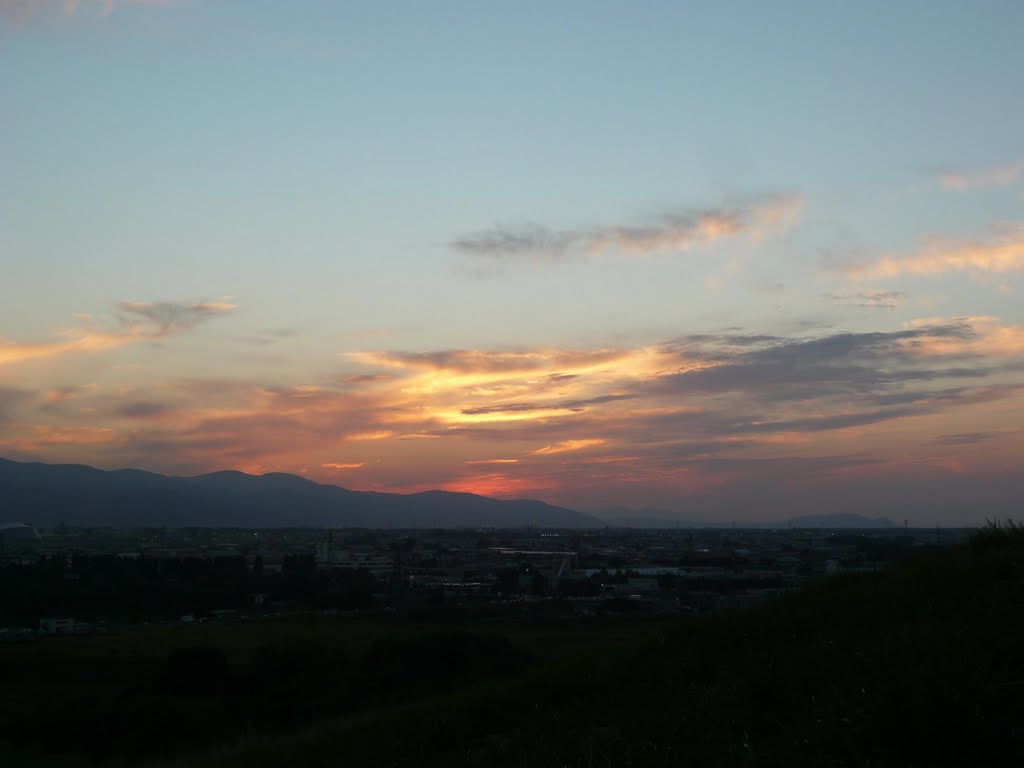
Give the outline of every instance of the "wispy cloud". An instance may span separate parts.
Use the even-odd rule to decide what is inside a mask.
[[[349,357],[363,364],[410,370],[431,370],[465,374],[493,374],[524,373],[552,368],[579,369],[609,363],[621,356],[621,350],[613,348],[579,351],[556,348],[544,349],[533,348],[516,350],[444,350],[425,352],[412,352],[392,351],[350,353]]]
[[[726,238],[744,235],[757,239],[790,230],[799,223],[804,200],[798,194],[763,199],[749,204],[667,214],[650,224],[614,225],[575,230],[555,230],[539,226],[515,228],[495,228],[454,240],[449,244],[456,250],[471,257],[488,259],[496,262],[519,261],[551,262],[605,253],[640,255],[688,251]]]
[[[986,316],[947,319],[938,318],[924,318],[907,322],[906,327],[911,335],[902,337],[901,342],[903,348],[918,356],[999,360],[1024,355],[1024,327],[1000,322],[998,318]],[[962,332],[945,333],[944,329],[960,327]]]
[[[861,333],[836,333],[812,338],[769,341],[753,349],[730,346],[727,339],[708,342],[706,336],[697,336],[692,345],[677,339],[672,346],[692,357],[705,354],[709,364],[659,376],[633,388],[644,398],[657,391],[714,395],[734,393],[768,411],[782,407],[787,402],[804,403],[806,407],[833,409],[833,399],[848,404],[850,398],[888,396],[906,386],[953,380],[983,379],[997,372],[1011,374],[1010,361],[1024,356],[1024,328],[987,317],[934,318],[909,321],[901,330]],[[889,400],[888,405],[898,405],[907,401]]]
[[[379,429],[378,430],[356,431],[344,435],[343,439],[354,442],[361,442],[383,440],[395,436],[395,432],[391,430]]]
[[[545,446],[532,452],[532,455],[536,455],[540,456],[565,453],[579,451],[589,448],[603,445],[608,441],[602,438],[590,438],[588,439],[575,439],[562,441],[557,443]]]
[[[855,278],[889,278],[905,274],[931,276],[952,272],[964,272],[976,274],[1000,274],[1024,271],[1024,223],[1005,223],[993,228],[992,236],[987,241],[957,240],[946,237],[932,236],[916,254],[904,255],[885,255],[871,262],[860,264],[847,265],[841,268],[848,276]]]
[[[16,363],[35,358],[50,357],[72,352],[94,352],[112,349],[140,341],[156,340],[186,332],[205,320],[232,311],[236,306],[227,302],[211,303],[190,303],[126,301],[117,305],[120,312],[112,323],[102,323],[90,315],[80,314],[78,326],[57,333],[59,339],[42,342],[17,342],[0,339],[0,365]]]
[[[864,476],[903,456],[927,449],[946,457],[955,445],[977,444],[978,462],[1004,460],[998,451],[1013,440],[1000,433],[990,441],[973,438],[1012,423],[1024,400],[1024,328],[989,317],[919,319],[886,331],[852,333],[816,328],[792,336],[735,329],[679,335],[662,343],[633,347],[482,349],[365,353],[344,357],[343,370],[312,382],[270,386],[234,381],[186,381],[157,388],[83,390],[56,411],[42,396],[0,392],[7,421],[0,433],[2,451],[55,460],[99,457],[104,465],[201,470],[227,466],[258,471],[309,469],[311,476],[377,490],[418,490],[441,487],[504,495],[533,494],[572,505],[587,499],[632,499],[639,487],[675,499],[718,494],[735,509],[759,503],[755,488],[814,482],[825,476]],[[151,332],[189,326],[190,319],[148,311],[128,314]]]
[[[974,445],[984,441],[990,440],[997,436],[999,433],[991,432],[986,433],[975,432],[971,433],[959,433],[938,435],[933,440],[931,444],[941,446],[955,446]]]
[[[879,290],[877,291],[860,291],[853,293],[846,293],[840,292],[825,294],[826,297],[839,304],[850,305],[874,309],[882,309],[895,310],[906,298],[906,294],[902,291]]]
[[[980,169],[970,170],[946,169],[939,174],[942,185],[946,188],[960,191],[995,186],[1007,186],[1019,180],[1024,169],[1024,160]]]
[[[501,261],[519,258],[540,261],[557,261],[571,254],[573,249],[587,238],[586,233],[569,231],[554,231],[535,225],[515,229],[505,228],[494,228],[452,241],[451,245],[454,249],[471,256],[488,258]]]
[[[172,302],[154,302],[124,301],[117,306],[131,318],[138,318],[143,321],[142,330],[143,334],[156,338],[191,329],[204,320],[230,311],[236,308],[234,304],[223,302],[185,304]],[[134,330],[140,327],[136,319],[122,320],[122,324]]]
[[[626,394],[609,394],[591,398],[545,403],[520,402],[514,403],[503,403],[462,409],[461,413],[468,415],[508,414],[540,411],[560,411],[579,412],[584,410],[589,406],[621,400],[633,399],[636,395]]]

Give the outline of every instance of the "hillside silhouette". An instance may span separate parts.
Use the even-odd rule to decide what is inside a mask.
[[[82,465],[58,465],[16,462],[0,459],[0,506],[11,520],[26,521],[38,526],[69,525],[249,527],[358,527],[381,528],[541,527],[591,527],[601,524],[595,517],[535,500],[500,500],[473,494],[439,491],[405,494],[353,491],[334,485],[320,484],[295,475],[280,473],[253,475],[235,471],[224,471],[192,477],[174,477],[132,469],[105,471]]]

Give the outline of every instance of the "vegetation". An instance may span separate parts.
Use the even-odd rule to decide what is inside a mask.
[[[67,661],[7,648],[0,655],[5,684],[2,739],[33,766],[44,753],[115,764],[155,760],[157,765],[258,766],[462,765],[469,766],[778,765],[903,766],[1024,764],[1024,653],[1024,530],[992,524],[963,546],[923,554],[883,574],[840,576],[812,585],[801,593],[751,607],[658,624],[627,624],[625,620],[439,631],[397,622],[358,634],[361,622],[236,626],[190,628],[146,654],[113,653],[102,662],[98,650],[116,648],[115,639],[82,638],[39,644],[66,648]],[[30,708],[11,701],[31,688],[35,697]]]

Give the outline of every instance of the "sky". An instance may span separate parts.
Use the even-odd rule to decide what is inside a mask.
[[[141,468],[168,474],[284,471],[358,490],[412,492],[434,488],[545,501],[603,515],[743,523],[812,514],[857,513],[917,525],[976,524],[1021,513],[1024,481],[1024,6],[1018,2],[447,2],[270,2],[266,0],[0,0],[0,455],[9,459]]]

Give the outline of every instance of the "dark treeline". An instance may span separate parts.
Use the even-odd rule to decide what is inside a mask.
[[[280,573],[265,573],[258,558],[250,569],[244,557],[126,559],[108,555],[91,556],[70,554],[47,557],[32,565],[10,565],[0,568],[0,624],[33,622],[43,615],[91,616],[130,621],[177,617],[191,612],[201,617],[216,609],[246,607],[258,595],[262,600],[315,609],[356,609],[368,607],[377,580],[366,570],[336,569],[332,571],[318,571],[312,556],[286,556]]]

